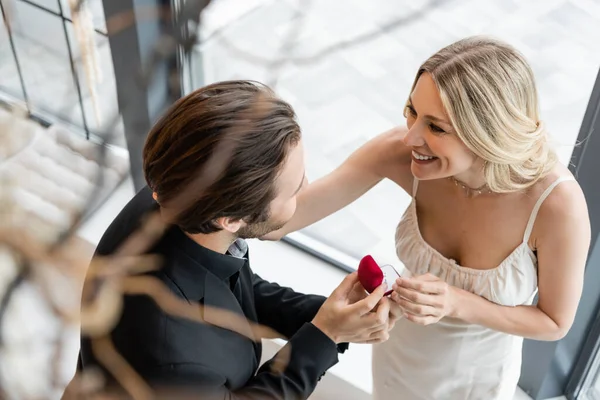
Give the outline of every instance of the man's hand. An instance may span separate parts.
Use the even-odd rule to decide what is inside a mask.
[[[364,288],[360,282],[361,281],[356,281],[358,282],[355,282],[349,294],[348,295],[348,303],[350,304],[354,304],[368,297],[368,293]]]
[[[379,307],[384,303],[389,303],[389,313],[387,330],[390,331],[394,328],[395,324],[398,320],[404,316],[404,312],[400,306],[394,301],[384,296],[372,312],[379,310]],[[356,282],[353,287],[348,297],[349,303],[353,304],[366,298],[368,294],[361,284],[360,282]],[[387,305],[383,305],[383,307],[387,307]]]
[[[383,284],[368,296],[365,292],[362,296],[356,286],[358,282],[358,274],[354,272],[346,277],[325,302],[313,320],[312,323],[336,343],[348,342],[357,343],[378,343],[386,341],[389,337],[388,330],[389,326],[390,302],[383,297],[387,289]]]
[[[380,302],[380,304],[384,303],[388,303],[389,308],[388,327],[387,326],[388,332],[392,330],[398,320],[404,316],[404,312],[400,306],[395,302],[386,297],[384,297]]]

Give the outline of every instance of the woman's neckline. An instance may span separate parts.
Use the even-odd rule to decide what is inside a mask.
[[[517,253],[527,250],[532,257],[536,258],[536,256],[529,246],[527,242],[523,241],[495,267],[487,269],[480,269],[464,266],[458,263],[453,259],[447,257],[432,246],[426,241],[422,235],[418,220],[416,200],[413,196],[410,206],[413,228],[419,241],[428,249],[439,258],[445,261],[451,267],[470,274],[483,275],[493,273],[505,266]]]

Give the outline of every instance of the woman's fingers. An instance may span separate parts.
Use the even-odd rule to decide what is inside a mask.
[[[403,287],[397,287],[393,293],[400,297],[398,298],[403,298],[409,300],[414,303],[417,303],[427,305],[435,305],[431,303],[435,300],[433,296],[422,293],[412,289],[408,289]]]
[[[443,302],[439,295],[424,294],[411,289],[407,289],[402,287],[397,287],[390,297],[397,303],[399,303],[400,299],[408,300],[413,303],[427,306],[436,307],[440,307]]]
[[[409,313],[414,315],[423,316],[435,316],[439,315],[438,310],[434,307],[427,305],[420,304],[412,302],[403,298],[399,298],[397,301],[398,305],[403,309],[405,313]]]
[[[405,318],[415,323],[423,325],[428,325],[437,322],[446,315],[446,304],[448,296],[450,292],[448,284],[432,274],[427,274],[412,278],[398,278],[393,286],[394,291],[390,298],[402,309]]]
[[[407,313],[404,317],[412,322],[417,324],[426,326],[427,325],[433,324],[439,321],[439,318],[431,316],[420,316]]]
[[[415,278],[398,278],[395,283],[394,287],[398,287],[402,288],[411,289],[418,292],[426,294],[444,294],[447,288],[447,284],[437,278],[434,281],[432,277],[424,278],[428,275],[424,275],[423,277]]]

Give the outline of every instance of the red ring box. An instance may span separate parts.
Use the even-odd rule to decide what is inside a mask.
[[[385,297],[392,293],[392,285],[400,276],[394,268],[390,265],[385,265],[380,267],[371,255],[367,255],[361,259],[358,269],[358,278],[363,287],[367,292],[371,293],[386,280],[388,290],[385,294]]]

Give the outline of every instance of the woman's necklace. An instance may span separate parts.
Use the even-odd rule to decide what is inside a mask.
[[[467,196],[470,197],[474,197],[482,194],[485,193],[491,192],[487,185],[488,184],[485,184],[477,188],[471,188],[463,183],[452,176],[452,177],[449,178],[454,182],[456,186],[460,187],[465,191]]]

